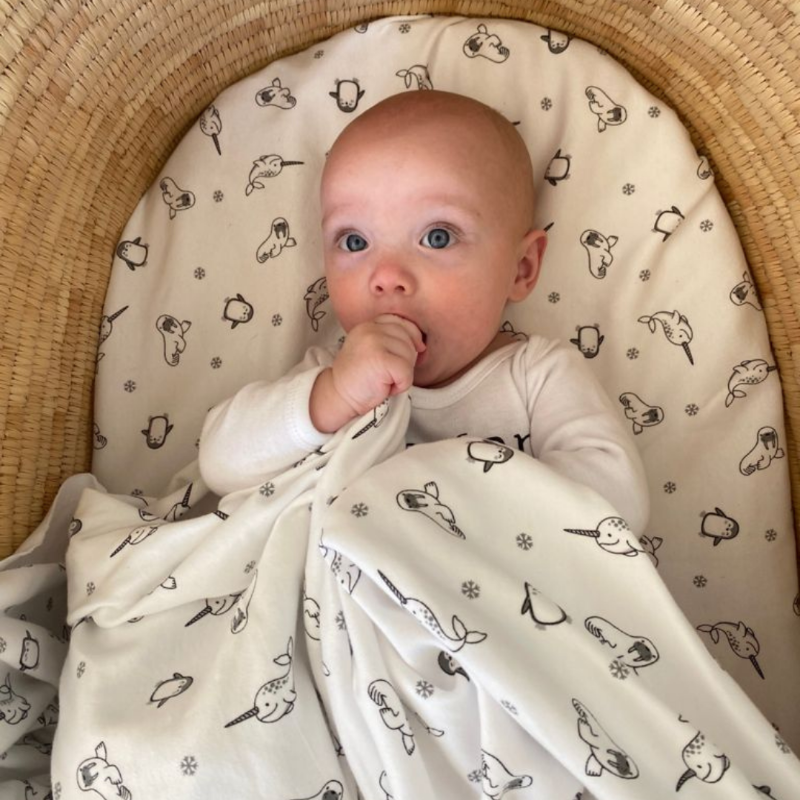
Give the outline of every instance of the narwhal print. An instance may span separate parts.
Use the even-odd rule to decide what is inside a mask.
[[[728,394],[724,403],[728,407],[738,398],[743,398],[748,395],[739,387],[743,386],[759,384],[768,378],[769,373],[777,370],[777,366],[768,364],[764,359],[754,359],[743,361],[734,367],[728,382]]]
[[[605,771],[624,779],[633,779],[638,778],[639,774],[637,766],[627,754],[611,739],[588,709],[578,699],[573,699],[572,704],[578,716],[578,735],[589,746],[591,751],[585,766],[585,772],[588,776],[595,777],[600,776]]]
[[[222,128],[221,118],[219,112],[213,104],[203,112],[199,119],[199,126],[203,134],[211,137],[213,141],[218,154],[221,155],[221,148],[219,138]]]
[[[372,418],[351,437],[353,440],[360,437],[368,431],[374,428],[378,428],[388,412],[389,408],[388,398],[374,408],[372,414]]]
[[[479,631],[470,631],[457,615],[452,616],[452,635],[446,632],[434,613],[423,601],[403,595],[397,587],[379,569],[378,574],[400,603],[430,631],[445,643],[451,652],[458,652],[467,644],[477,644],[487,639],[487,634]]]
[[[381,719],[388,729],[398,732],[401,736],[403,747],[409,756],[415,751],[414,735],[406,716],[405,710],[395,689],[387,680],[379,679],[371,682],[367,690],[370,699],[378,706]]]
[[[672,344],[683,348],[691,364],[695,364],[689,345],[693,338],[693,332],[687,318],[676,310],[672,312],[658,311],[652,315],[639,317],[638,322],[647,324],[651,333],[655,332],[657,327],[656,323],[660,324],[668,341]]]
[[[294,680],[292,671],[293,657],[293,638],[289,637],[288,643],[286,652],[273,659],[274,663],[281,667],[286,667],[286,671],[261,686],[255,696],[253,707],[228,723],[223,727],[227,728],[254,717],[263,723],[275,723],[287,715],[293,710],[297,694],[294,687]]]
[[[609,647],[614,652],[616,660],[636,671],[640,668],[652,665],[659,659],[659,653],[652,641],[645,636],[635,636],[627,633],[604,618],[596,616],[585,619],[585,627],[601,644]]]
[[[687,769],[680,777],[676,786],[676,792],[680,790],[687,781],[695,777],[705,783],[716,783],[721,780],[730,765],[728,757],[723,753],[699,731],[684,748],[682,752],[682,757]]]
[[[242,593],[236,593],[214,598],[207,598],[205,607],[200,611],[185,624],[185,628],[191,626],[207,615],[219,616],[226,613],[235,607]]]
[[[264,180],[278,176],[286,166],[303,165],[305,162],[284,160],[281,155],[273,154],[261,156],[254,161],[249,176],[248,183],[245,190],[246,196],[250,196],[254,190],[265,188]]]
[[[742,620],[737,623],[724,621],[713,624],[704,624],[697,626],[697,630],[708,634],[716,645],[720,640],[720,634],[725,636],[732,651],[741,658],[748,659],[751,663],[760,677],[766,679],[756,657],[760,651],[760,645],[752,629],[747,626]]]
[[[620,517],[607,517],[600,521],[595,529],[562,529],[566,532],[594,538],[600,548],[607,552],[631,557],[643,552],[626,521]]]
[[[108,557],[112,558],[120,552],[128,545],[134,546],[143,542],[153,534],[158,531],[160,526],[145,525],[133,529],[119,545],[114,550]]]
[[[321,319],[325,317],[327,312],[319,307],[329,299],[329,294],[327,286],[327,279],[324,277],[309,285],[303,298],[306,304],[306,313],[310,320],[311,326],[315,332],[319,330],[319,323]]]
[[[492,800],[501,800],[507,792],[517,789],[527,788],[533,784],[532,776],[526,774],[514,775],[498,757],[482,749],[481,754],[482,763],[481,772],[482,789],[484,794]]]
[[[98,347],[104,343],[108,339],[112,332],[113,328],[113,322],[130,307],[126,305],[110,315],[104,315],[101,320],[99,339],[98,343]]]
[[[236,634],[241,633],[247,625],[249,618],[249,607],[256,587],[258,576],[258,569],[253,571],[251,580],[245,590],[238,596],[231,622],[231,633]]]

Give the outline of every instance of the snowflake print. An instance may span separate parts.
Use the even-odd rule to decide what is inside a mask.
[[[78,665],[76,671],[77,678],[80,679],[84,674],[86,669],[86,665],[85,661],[81,661]]]
[[[469,580],[462,583],[461,592],[469,599],[477,599],[480,595],[480,586],[471,580]]]
[[[699,410],[699,408],[695,403],[691,403],[685,406],[685,413],[689,416],[696,416]]]
[[[136,388],[136,383],[132,380],[127,380],[124,385],[124,390],[129,393],[135,392]]]
[[[351,513],[358,518],[364,517],[368,515],[368,506],[363,503],[356,503],[351,508]]]
[[[260,494],[266,497],[270,497],[274,494],[275,490],[275,486],[272,482],[268,482],[260,487]]]
[[[282,324],[283,320],[282,316],[280,314],[276,314],[272,316],[271,322],[274,327],[280,326]]]
[[[468,779],[470,782],[477,783],[481,782],[482,778],[482,770],[474,770],[468,774]]]
[[[626,354],[628,359],[633,360],[638,359],[640,353],[637,348],[629,348]]]
[[[625,195],[630,196],[635,192],[635,185],[630,183],[626,183],[623,187],[622,191]]]
[[[198,768],[198,764],[196,760],[193,756],[185,756],[180,763],[180,770],[184,776],[193,776],[196,772]]]
[[[767,541],[772,542],[776,540],[777,536],[777,532],[773,529],[768,529],[765,533],[765,537]]]
[[[249,574],[255,569],[256,565],[256,561],[252,560],[250,561],[249,561],[244,569],[244,574]]]
[[[194,275],[195,279],[200,280],[204,279],[206,275],[205,269],[201,267],[197,267],[194,271]]]
[[[641,281],[645,282],[649,280],[651,276],[651,274],[650,270],[643,270],[639,272],[639,277]]]
[[[223,200],[224,196],[223,192],[219,190],[215,190],[213,194],[213,198],[216,203],[219,203]]]
[[[132,490],[130,494],[134,497],[143,497],[144,493],[141,489],[136,488]]]
[[[540,103],[542,110],[547,111],[551,110],[553,106],[553,101],[548,97],[544,97]]]
[[[318,59],[322,58],[324,54],[324,50],[319,50],[315,52],[313,58]]]
[[[62,789],[60,782],[57,782],[53,787],[54,800],[60,800]]]
[[[340,610],[335,616],[334,621],[338,630],[343,631],[347,630],[346,620],[343,611]]]
[[[222,363],[222,359],[218,357],[213,357],[210,363],[210,366],[214,369],[218,369],[221,367]]]
[[[528,534],[523,532],[519,534],[516,538],[517,546],[521,549],[527,551],[531,549],[533,545],[532,537]]]
[[[609,670],[613,677],[620,680],[624,680],[630,675],[630,668],[619,659],[614,659],[609,666]]]
[[[554,304],[559,302],[561,298],[560,299],[560,294],[557,292],[551,292],[548,296],[548,300],[549,302]]]
[[[86,591],[89,596],[93,594],[96,589],[96,585],[92,582],[88,582],[86,586]]]
[[[775,737],[775,741],[776,745],[781,752],[788,755],[791,751],[790,747],[789,747],[780,735],[776,731]]]
[[[649,116],[652,118],[657,118],[661,115],[661,109],[655,106],[651,106],[648,111]]]
[[[404,23],[399,26],[399,32],[402,34],[406,34],[410,32],[411,28],[410,24]]]
[[[693,582],[694,586],[698,588],[704,588],[707,584],[707,578],[702,575],[698,575],[694,577]]]
[[[426,680],[421,680],[416,682],[416,693],[425,699],[431,697],[434,692],[434,686]]]
[[[711,220],[706,219],[700,223],[700,227],[701,231],[705,232],[709,232],[713,229],[714,225]]]
[[[669,494],[673,494],[677,488],[675,482],[669,481],[663,485],[663,489],[665,493]]]
[[[1,653],[5,652],[7,645],[5,640],[1,638],[0,639],[0,653]]]
[[[518,715],[518,711],[515,705],[509,701],[505,699],[501,701],[501,705],[510,713],[515,716]]]

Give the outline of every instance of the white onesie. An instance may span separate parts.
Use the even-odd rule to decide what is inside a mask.
[[[534,334],[526,341],[515,341],[489,354],[453,383],[437,389],[411,388],[412,410],[406,445],[464,436],[489,439],[528,453],[566,476],[597,491],[615,507],[637,534],[643,533],[649,513],[649,500],[643,467],[637,449],[606,394],[578,352]],[[256,485],[300,460],[304,455],[322,446],[331,436],[315,430],[309,415],[309,397],[317,375],[334,361],[335,353],[317,346],[308,349],[302,362],[277,382],[253,382],[208,413],[200,439],[199,460],[201,472],[211,490],[221,495]]]

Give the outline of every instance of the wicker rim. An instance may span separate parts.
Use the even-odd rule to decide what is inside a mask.
[[[132,0],[25,0],[0,6],[0,254],[0,292],[4,328],[0,348],[0,556],[9,553],[38,523],[64,478],[90,468],[92,392],[99,324],[114,245],[136,204],[187,129],[221,89],[266,64],[362,21],[386,15],[426,13],[508,17],[530,21],[592,41],[621,61],[646,88],[677,110],[700,152],[708,156],[753,270],[782,376],[794,507],[800,513],[800,466],[796,446],[800,429],[800,310],[799,135],[795,112],[800,105],[800,27],[787,1],[706,3],[675,0],[572,0],[565,2],[434,0],[347,3],[318,0],[176,0],[158,4]]]

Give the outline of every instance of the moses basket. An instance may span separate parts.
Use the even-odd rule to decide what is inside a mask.
[[[364,21],[387,15],[432,13],[517,18],[590,40],[622,62],[647,89],[673,107],[713,166],[719,188],[737,228],[759,291],[783,384],[794,508],[800,511],[800,465],[796,448],[800,430],[800,198],[800,134],[796,117],[800,101],[800,32],[792,2],[780,0],[732,0],[724,5],[685,0],[503,0],[363,0],[230,0],[224,3],[184,0],[145,3],[140,0],[13,0],[0,8],[0,176],[0,295],[3,305],[0,355],[0,555],[9,555],[40,521],[66,476],[90,469],[93,389],[99,328],[114,248],[131,212],[185,132],[220,90],[264,65]]]

